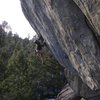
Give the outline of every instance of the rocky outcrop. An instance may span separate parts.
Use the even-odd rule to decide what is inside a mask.
[[[79,77],[80,76],[75,75],[77,76],[73,75],[73,73],[67,70],[67,69],[63,70],[65,71],[65,75],[69,84],[69,86],[68,84],[66,88],[66,85],[65,88],[61,91],[60,95],[61,94],[60,96],[58,95],[59,98],[63,97],[61,96],[65,94],[66,95],[67,94],[68,96],[69,92],[69,91],[73,90],[73,91],[70,95],[73,95],[73,92],[74,92],[74,98],[78,97],[82,98],[83,97],[87,100],[91,99],[89,98],[98,97],[100,94],[100,90],[92,90],[84,83],[82,81]],[[66,90],[64,94],[64,91],[63,93],[61,92],[65,89],[67,88],[67,91]],[[79,99],[71,99],[73,100],[81,100]],[[65,97],[65,100],[70,100],[70,99],[66,99]],[[98,99],[93,99],[96,100],[100,100]],[[69,88],[70,85],[71,88]]]
[[[91,91],[98,91],[100,88],[100,49],[99,45],[100,27],[100,7],[100,1],[98,0],[91,0],[93,1],[87,0],[20,0],[21,2],[22,8],[25,15],[31,25],[37,33],[39,35],[41,34],[44,39],[52,52],[61,65],[67,68],[68,72],[72,73],[74,81],[69,81],[69,83],[74,91],[80,94],[80,92],[77,92],[79,90],[84,91],[83,86],[78,88],[74,87],[74,82],[76,86],[80,86],[80,84],[85,84],[86,89],[90,88],[90,92],[89,92],[91,95]],[[75,78],[77,78],[77,80],[82,80],[80,81],[76,81]],[[69,76],[68,79],[72,79]]]
[[[71,87],[67,84],[68,85],[64,86],[63,90],[59,93],[57,99],[55,100],[77,100],[81,99],[81,97],[77,95],[78,94],[74,92]]]
[[[92,29],[93,29],[94,33],[97,37],[97,38],[100,37],[100,1],[98,0],[91,0],[93,1],[87,0],[73,0],[78,6],[84,14],[88,20],[90,24]],[[100,41],[99,39],[98,41]]]

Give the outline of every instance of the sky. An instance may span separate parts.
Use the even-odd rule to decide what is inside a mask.
[[[0,23],[5,20],[5,21],[9,22],[8,23],[11,27],[13,31],[13,33],[17,33],[20,37],[24,39],[25,38],[29,36],[30,36],[30,39],[36,34],[34,30],[32,28],[28,21],[26,19],[23,13],[22,14],[21,4],[20,6],[20,1],[18,0],[0,0]]]

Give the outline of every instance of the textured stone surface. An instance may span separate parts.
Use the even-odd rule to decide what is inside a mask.
[[[56,58],[62,65],[66,67],[67,66],[71,71],[75,69],[78,73],[81,78],[91,89],[95,90],[100,88],[100,61],[99,63],[100,57],[100,49],[98,43],[93,35],[94,34],[88,26],[86,22],[85,18],[83,14],[74,2],[75,1],[69,0],[55,0],[57,1],[51,0],[21,0],[21,2],[23,10],[24,13],[27,18],[32,26],[38,34],[41,34],[46,41],[49,46],[51,50],[54,54]],[[70,62],[69,63],[68,57],[70,60]]]
[[[80,95],[88,98],[89,97],[96,96],[96,93],[99,94],[100,84],[100,43],[99,39],[100,33],[100,1],[98,0],[20,0],[21,2],[22,8],[25,15],[27,19],[36,32],[40,35],[41,34],[44,39],[57,60],[58,60],[60,64],[66,68],[67,68],[69,74],[66,75],[68,79],[70,86],[74,91],[76,95],[77,92],[79,96]],[[88,91],[88,93],[85,92]]]
[[[65,72],[65,74],[67,77],[69,85],[68,84],[65,86],[64,87],[60,93],[58,95],[56,100],[100,100],[100,91],[98,90],[94,91],[92,90],[88,87],[86,86],[88,85],[84,84],[80,78],[77,77],[79,76],[75,76],[66,69]],[[84,97],[86,99],[80,99]]]
[[[73,94],[77,94],[77,96],[83,97],[87,99],[90,98],[95,97],[99,95],[100,95],[100,91],[99,90],[95,90],[95,91],[90,89],[85,83],[83,83],[79,76],[72,75],[74,74],[66,69],[64,70],[65,74],[66,77],[70,87],[72,88],[75,93]],[[66,90],[65,95],[67,92]]]
[[[59,93],[56,100],[80,100],[82,98],[80,97],[72,90],[68,84],[65,86],[64,86],[63,90]]]
[[[98,36],[96,37],[100,36],[100,0],[73,0],[78,6],[82,11],[90,23],[92,27],[95,32],[95,34]]]

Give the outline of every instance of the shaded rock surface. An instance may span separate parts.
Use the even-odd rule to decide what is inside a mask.
[[[92,27],[95,32],[94,33],[96,34],[97,38],[100,37],[100,1],[98,0],[91,0],[93,1],[87,0],[73,0],[78,6],[84,14],[88,20]]]
[[[22,8],[25,15],[31,25],[37,33],[39,35],[41,34],[44,39],[55,57],[63,67],[67,68],[68,71],[73,75],[73,81],[69,81],[69,83],[74,91],[80,94],[80,93],[84,92],[82,95],[85,93],[84,88],[83,90],[84,85],[79,86],[81,85],[79,84],[85,84],[86,90],[90,89],[89,93],[92,94],[91,92],[92,90],[97,91],[100,89],[100,48],[99,44],[100,28],[100,1],[98,0],[49,0],[20,0],[21,2]],[[69,80],[72,80],[72,78],[71,77],[67,75]],[[77,80],[81,80],[82,81],[77,81]],[[79,92],[77,92],[77,91],[81,91]],[[86,96],[86,95],[87,94],[83,95]]]
[[[80,100],[82,98],[76,94],[68,84],[63,88],[63,89],[58,95],[57,99],[55,100]]]
[[[100,90],[92,90],[84,83],[82,81],[79,77],[80,76],[77,76],[73,75],[73,73],[67,70],[67,69],[63,70],[65,71],[65,75],[69,84],[70,88],[74,90],[72,91],[76,92],[73,94],[76,94],[75,97],[81,97],[82,98],[83,97],[87,99],[95,97],[100,95]],[[66,90],[65,94],[69,93],[67,91]],[[67,100],[66,98],[65,100]],[[75,98],[75,100],[76,100],[76,99]],[[95,99],[94,98],[94,100],[95,100]],[[98,100],[98,99],[97,98],[97,100]]]

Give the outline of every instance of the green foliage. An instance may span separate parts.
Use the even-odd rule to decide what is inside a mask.
[[[63,69],[57,62],[51,54],[49,50],[45,47],[44,49],[44,53],[43,57],[45,58],[45,63],[43,64],[42,65],[41,60],[35,53],[35,45],[33,42],[33,40],[29,40],[28,38],[24,39],[19,38],[18,34],[13,36],[11,31],[8,33],[6,33],[2,27],[2,25],[0,25],[1,29],[0,27],[0,100],[37,100],[38,97],[38,100],[45,100],[44,98],[48,97],[52,97],[56,96],[63,86],[64,86],[65,82],[63,73]]]

